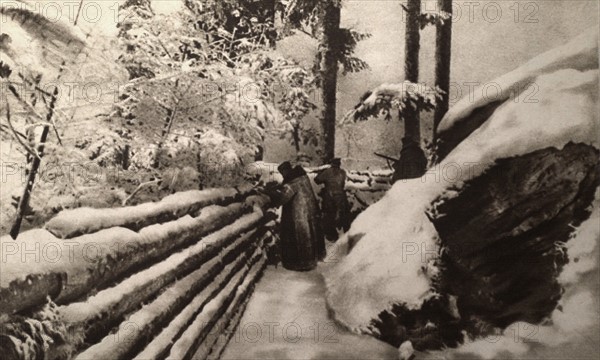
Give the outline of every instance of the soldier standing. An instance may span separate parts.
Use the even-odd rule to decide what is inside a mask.
[[[399,160],[395,162],[393,166],[394,170],[394,174],[391,182],[394,183],[400,180],[419,178],[425,174],[427,166],[427,159],[424,152],[419,145],[419,144],[409,137],[403,137],[403,145]]]
[[[346,172],[341,167],[341,158],[335,158],[330,162],[331,167],[321,172],[315,179],[315,184],[323,184],[324,188],[321,192],[323,201],[322,204],[323,218],[324,222],[323,227],[327,239],[333,241],[337,240],[338,234],[336,229],[342,229],[346,232],[349,228],[349,205],[345,190]]]
[[[284,179],[281,189],[276,191],[275,196],[282,205],[281,225],[281,254],[283,266],[287,269],[297,271],[308,271],[314,269],[319,261],[325,259],[325,245],[320,222],[318,203],[309,178],[301,166],[292,167],[289,162],[284,162],[278,168]]]

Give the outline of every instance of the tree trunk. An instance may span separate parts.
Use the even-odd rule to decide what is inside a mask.
[[[449,106],[449,93],[450,81],[451,59],[452,18],[436,25],[436,52],[435,83],[444,93],[435,110],[434,121],[434,141],[437,141],[437,129],[443,117],[448,110]],[[438,0],[438,7],[440,12],[452,14],[452,0]]]
[[[50,125],[44,125],[37,149],[38,157],[29,158],[28,163],[31,158],[31,166],[29,170],[27,181],[23,194],[19,201],[16,218],[10,230],[10,236],[16,240],[21,228],[22,221],[27,209],[29,208],[29,201],[39,167],[41,164],[41,159],[43,156],[45,145],[49,132]],[[54,115],[54,111],[57,99],[58,89],[55,88],[48,108],[48,112],[46,116],[46,122],[51,123]],[[14,87],[11,91],[15,94]]]
[[[336,97],[338,69],[338,56],[336,42],[340,40],[337,36],[339,32],[341,19],[341,8],[336,5],[334,1],[329,0],[323,5],[322,15],[323,31],[321,39],[320,50],[321,54],[320,71],[322,86],[322,93],[323,111],[321,119],[321,124],[323,136],[322,153],[322,161],[327,161],[334,157],[335,151],[336,106],[337,102]]]
[[[406,11],[406,29],[405,52],[405,80],[410,82],[417,83],[419,79],[419,63],[420,41],[420,29],[419,18],[421,11],[421,5],[420,0],[408,0]],[[418,109],[408,106],[404,112],[405,126],[405,137],[410,137],[420,145],[420,119]]]

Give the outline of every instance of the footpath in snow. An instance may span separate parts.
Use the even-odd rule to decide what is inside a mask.
[[[398,359],[398,350],[382,342],[370,337],[353,334],[335,324],[328,314],[325,301],[325,286],[322,276],[318,271],[304,272],[293,272],[280,267],[268,266],[262,279],[257,285],[238,327],[222,355],[222,360],[261,359],[306,359]]]

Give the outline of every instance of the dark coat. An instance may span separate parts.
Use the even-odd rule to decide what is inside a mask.
[[[318,202],[315,195],[309,178],[301,167],[297,166],[289,177],[284,180],[281,196],[282,209],[281,224],[281,244],[282,264],[286,269],[300,271],[307,271],[315,268],[318,261],[325,258],[325,247],[324,240],[320,226],[320,222]]]
[[[427,166],[427,159],[424,152],[417,143],[412,141],[404,145],[401,151],[400,158],[393,166],[394,170],[392,181],[394,184],[397,180],[419,178],[425,174]]]
[[[324,229],[328,238],[333,239],[337,238],[337,233],[336,229],[340,228],[347,232],[349,225],[349,205],[345,189],[344,191],[347,176],[344,170],[337,166],[333,166],[321,172],[315,179],[315,183],[324,185],[323,191],[321,192],[323,201],[322,206],[324,217]]]

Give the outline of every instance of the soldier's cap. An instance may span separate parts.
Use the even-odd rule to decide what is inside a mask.
[[[341,166],[341,158],[337,157],[334,158],[329,161],[329,164],[337,166]]]

